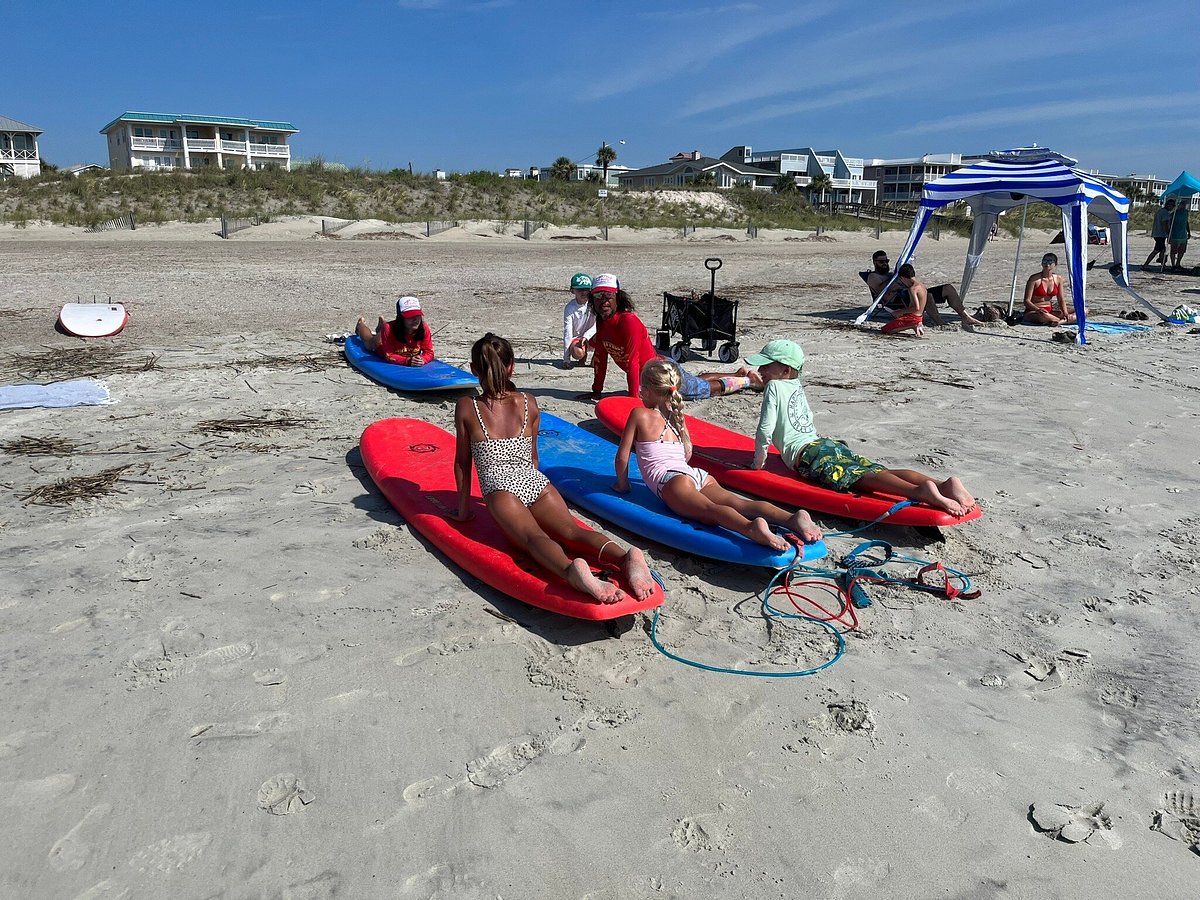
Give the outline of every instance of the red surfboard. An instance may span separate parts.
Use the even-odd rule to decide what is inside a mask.
[[[414,419],[390,418],[376,422],[366,428],[359,443],[363,460],[374,482],[405,521],[468,572],[503,593],[525,603],[579,619],[608,620],[660,606],[665,598],[657,584],[651,597],[640,602],[634,598],[615,564],[593,569],[601,578],[622,585],[627,597],[616,604],[600,604],[588,598],[537,565],[530,557],[516,551],[485,507],[473,474],[474,519],[460,523],[446,517],[458,507],[453,468],[456,438],[439,427]]]
[[[851,519],[872,522],[905,497],[872,492],[842,492],[823,487],[789,470],[773,447],[763,470],[748,469],[754,454],[754,439],[687,415],[686,422],[694,446],[693,461],[716,477],[724,487],[741,490],[767,499]],[[982,511],[978,506],[962,517],[955,517],[944,511],[923,504],[915,503],[896,512],[886,520],[887,524],[914,526],[955,526],[981,517]],[[597,405],[596,415],[603,424],[616,434],[621,434],[630,412],[641,404],[639,399],[625,396],[603,398]]]

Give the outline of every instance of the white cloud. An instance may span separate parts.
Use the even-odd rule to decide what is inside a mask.
[[[601,100],[685,75],[694,75],[736,50],[769,37],[774,38],[837,12],[838,4],[830,4],[818,10],[803,10],[766,16],[758,16],[717,29],[705,27],[684,32],[673,28],[661,36],[655,36],[649,41],[646,60],[639,63],[627,64],[631,51],[627,46],[624,50],[625,61],[620,53],[614,56],[615,65],[605,71],[606,80],[586,92],[581,99],[588,101]]]
[[[1129,127],[1132,119],[1140,119],[1148,113],[1160,111],[1170,113],[1172,119],[1186,120],[1197,115],[1196,104],[1200,103],[1200,94],[1185,94],[1108,97],[1093,100],[1053,101],[1040,104],[982,110],[914,124],[906,129],[911,133],[925,133],[1016,125],[1024,125],[1032,129],[1051,127],[1061,120],[1094,117],[1116,117],[1123,127]]]

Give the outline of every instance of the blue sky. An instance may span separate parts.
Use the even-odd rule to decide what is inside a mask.
[[[758,2],[538,2],[534,0],[317,0],[83,3],[78,0],[0,1],[6,77],[0,113],[43,128],[42,156],[59,165],[107,161],[101,127],[126,110],[221,115],[291,121],[298,129],[292,154],[381,168],[469,170],[547,165],[560,155],[586,162],[603,141],[617,145],[620,164],[653,165],[684,149],[719,155],[738,143],[764,150],[808,145],[868,158],[998,149],[1037,143],[1077,157],[1084,168],[1173,178],[1183,168],[1200,171],[1200,67],[1194,54],[1195,18],[1179,0],[1050,4],[1012,0],[922,0],[886,7],[833,0],[814,5]],[[1187,38],[1173,47],[1171,33]]]

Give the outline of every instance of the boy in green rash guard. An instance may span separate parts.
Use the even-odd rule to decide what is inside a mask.
[[[800,346],[791,340],[772,340],[758,353],[745,358],[747,363],[758,368],[765,385],[760,419],[755,437],[755,451],[751,468],[760,470],[765,466],[769,448],[775,446],[788,468],[822,486],[842,491],[854,489],[894,494],[935,507],[955,516],[962,516],[975,507],[976,501],[958,478],[952,477],[940,482],[928,475],[909,469],[889,469],[853,452],[843,442],[817,436],[812,415],[800,378],[805,358]]]

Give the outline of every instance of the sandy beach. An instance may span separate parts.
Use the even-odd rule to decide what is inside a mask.
[[[0,801],[9,822],[0,846],[0,896],[15,898],[589,898],[1190,898],[1200,862],[1200,564],[1199,337],[1178,326],[1129,335],[1092,334],[1085,348],[1051,342],[1051,328],[928,328],[923,340],[849,326],[869,298],[857,274],[878,247],[898,254],[905,232],[808,234],[613,230],[607,243],[587,229],[543,229],[524,242],[511,224],[477,223],[427,238],[418,229],[363,222],[323,239],[318,218],[263,224],[221,241],[212,222],[97,235],[60,227],[0,228],[2,384],[91,375],[108,385],[112,406],[1,411],[0,599]],[[356,450],[362,429],[380,418],[409,415],[452,429],[453,397],[393,394],[350,369],[327,338],[389,311],[401,293],[421,297],[440,357],[459,364],[485,329],[510,337],[518,355],[517,381],[550,413],[588,423],[591,370],[556,369],[567,281],[576,270],[617,273],[653,332],[664,292],[708,289],[707,256],[723,258],[717,293],[740,298],[743,354],[778,336],[800,341],[817,428],[888,464],[960,476],[986,507],[983,519],[931,537],[883,525],[864,534],[968,572],[983,596],[954,601],[895,588],[878,588],[836,665],[811,678],[721,676],[680,665],[655,650],[640,621],[623,635],[520,605],[459,571],[401,520],[370,482]],[[675,652],[718,665],[789,668],[831,655],[829,635],[814,626],[766,624],[755,598],[769,579],[765,571],[707,562],[636,538],[669,588],[658,634]],[[131,321],[118,337],[85,342],[53,330],[61,304],[94,297],[125,303]],[[1008,303],[1016,241],[991,242],[967,303]],[[946,236],[919,245],[916,270],[930,285],[960,279],[966,239]],[[1164,310],[1200,299],[1200,279],[1133,268],[1133,286]],[[759,395],[747,393],[691,405],[689,412],[748,433],[758,419]],[[1088,298],[1095,318],[1110,321],[1134,303],[1111,283],[1097,247]],[[36,502],[58,481],[110,472],[114,491],[63,505]],[[1026,235],[1020,283],[1033,271],[1052,234]],[[1144,260],[1151,239],[1131,234],[1131,259]],[[733,368],[693,356],[692,371]],[[859,541],[831,539],[834,560]],[[828,531],[850,524],[818,515]]]

